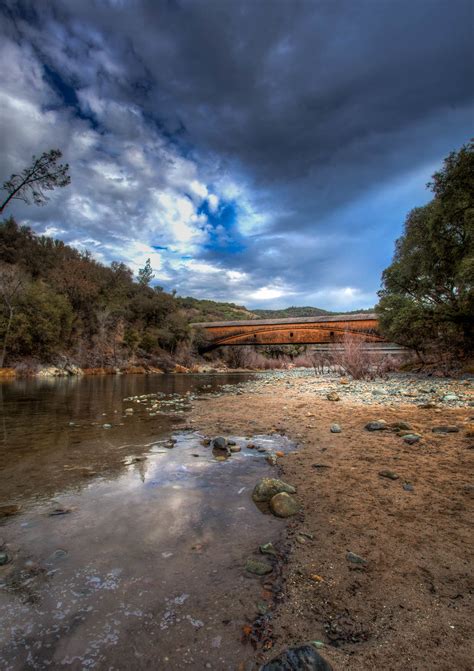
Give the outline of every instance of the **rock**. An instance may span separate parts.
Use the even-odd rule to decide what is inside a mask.
[[[2,551],[1,553],[0,551],[0,566],[2,566],[8,563],[9,559],[8,555],[7,553]]]
[[[444,433],[442,434],[451,433],[458,433],[460,429],[456,426],[450,425],[440,425],[442,426],[433,427],[432,430],[433,433]]]
[[[437,404],[434,402],[430,401],[422,404],[419,404],[417,407],[421,409],[433,409],[437,407]]]
[[[348,551],[346,555],[346,558],[349,562],[360,565],[365,565],[368,563],[367,560],[356,554],[352,552]]]
[[[339,383],[343,385],[347,385],[351,383],[350,382],[346,377],[345,379],[344,377],[339,380]]]
[[[294,515],[298,513],[300,509],[299,503],[289,494],[285,492],[281,492],[272,497],[270,501],[270,508],[273,514],[279,517],[286,518]]]
[[[403,421],[397,421],[399,422],[392,423],[390,424],[390,428],[395,431],[410,431],[412,430],[412,426],[408,423]]]
[[[330,391],[326,396],[327,400],[332,401],[340,401],[340,396],[334,391]]]
[[[266,554],[275,556],[278,554],[277,553],[272,543],[267,543],[259,546],[259,549],[262,554]]]
[[[397,474],[392,471],[388,470],[383,470],[378,473],[380,475],[379,476],[393,480],[397,480],[399,477]]]
[[[387,424],[384,420],[378,420],[376,421],[372,421],[368,423],[365,425],[365,429],[369,431],[375,431],[388,430],[389,428]]]
[[[292,494],[296,493],[296,489],[292,486],[279,479],[269,478],[261,478],[256,484],[252,494],[252,497],[255,502],[266,502],[271,500],[276,495],[283,492],[288,494]]]
[[[113,425],[106,423],[102,425],[102,428],[105,429],[111,429]]]
[[[335,423],[336,424],[332,424],[330,428],[331,433],[341,433],[342,431],[342,430],[339,424]]]
[[[229,447],[231,453],[237,453],[241,451],[241,447],[235,444],[233,445],[231,445],[230,448]]]
[[[268,662],[261,666],[259,671],[332,671],[333,667],[322,657],[312,645],[306,644],[294,648],[290,648]]]
[[[260,576],[266,575],[272,572],[273,569],[271,565],[265,562],[264,562],[250,558],[247,561],[245,565],[245,570],[250,573]]]
[[[178,364],[176,364],[172,372],[175,374],[180,374],[189,373],[191,372],[189,368],[183,366]]]
[[[218,451],[225,451],[227,455],[231,455],[231,450],[229,446],[228,445],[226,438],[225,438],[221,436],[220,437],[216,437],[212,439],[210,444],[212,449]]]
[[[457,401],[460,399],[459,398],[456,394],[452,393],[448,393],[443,396],[441,400],[444,402],[452,402]]]
[[[414,488],[412,484],[410,483],[404,483],[403,485],[403,489],[410,492],[414,491]]]
[[[133,415],[134,413],[134,409],[132,408],[126,408],[125,410],[125,414],[128,415]]]
[[[216,456],[214,460],[220,462],[227,461],[227,457],[225,456]]]
[[[267,603],[263,601],[260,601],[256,603],[256,610],[259,615],[266,615],[268,611],[268,607]]]
[[[277,458],[275,454],[272,453],[272,454],[267,455],[265,458],[268,463],[272,466],[276,466],[277,462]]]
[[[66,371],[57,367],[51,366],[49,367],[43,367],[37,372],[37,376],[42,377],[56,377],[68,375],[67,371]]]
[[[57,507],[53,508],[48,514],[48,516],[59,516],[69,514],[72,512],[70,508],[66,508],[57,506],[59,507]]]
[[[419,434],[407,434],[403,435],[403,441],[410,445],[414,444],[420,441],[422,436]]]

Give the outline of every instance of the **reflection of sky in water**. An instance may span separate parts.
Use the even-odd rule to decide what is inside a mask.
[[[245,449],[246,440],[236,439],[244,449],[224,462],[216,461],[210,448],[202,445],[200,436],[188,433],[176,435],[176,446],[167,450],[154,434],[148,440],[135,420],[129,435],[112,436],[109,430],[107,440],[93,449],[113,451],[120,465],[116,472],[102,471],[76,488],[68,485],[55,494],[55,504],[72,509],[68,515],[48,517],[51,501],[29,498],[20,515],[6,521],[1,531],[15,560],[3,574],[13,571],[6,588],[0,589],[0,667],[6,669],[45,668],[67,665],[77,668],[159,668],[182,669],[183,655],[198,655],[195,668],[204,668],[206,660],[211,659],[214,668],[224,668],[219,648],[211,643],[218,638],[227,658],[239,663],[243,653],[238,642],[242,619],[255,601],[255,582],[243,577],[242,567],[246,559],[262,541],[276,540],[284,522],[259,512],[249,496],[257,478],[273,472],[261,453]],[[286,438],[261,436],[257,442],[268,449],[290,449]],[[102,456],[87,448],[82,453],[81,467]],[[71,465],[71,455],[61,453],[58,459],[64,477],[64,465]],[[222,620],[236,623],[223,628]],[[192,640],[192,654],[185,646]]]

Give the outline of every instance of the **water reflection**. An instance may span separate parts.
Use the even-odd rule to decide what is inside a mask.
[[[104,378],[16,383],[3,387],[4,436],[1,477],[2,504],[18,505],[18,513],[2,518],[0,534],[9,563],[0,567],[0,667],[7,669],[55,669],[67,665],[74,669],[199,669],[203,668],[234,669],[252,654],[240,645],[241,626],[254,615],[261,591],[257,579],[245,577],[242,568],[246,558],[260,543],[276,540],[284,522],[261,513],[251,501],[250,492],[257,478],[272,472],[261,452],[246,448],[246,439],[233,437],[242,450],[225,461],[218,461],[199,435],[190,431],[176,433],[171,444],[171,428],[177,425],[183,395],[210,384],[212,390],[232,379],[204,377],[187,378]],[[150,415],[153,400],[133,404],[134,414],[125,417],[126,397],[165,393],[164,401],[175,399],[176,403],[166,406],[175,416]],[[271,450],[292,448],[285,438],[260,436],[252,440]],[[181,398],[168,396],[180,392]]]

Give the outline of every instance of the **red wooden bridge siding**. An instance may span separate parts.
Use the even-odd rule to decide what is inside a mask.
[[[383,338],[378,331],[378,321],[375,314],[356,314],[354,315],[337,315],[318,317],[308,317],[288,319],[257,320],[226,322],[212,322],[193,324],[193,326],[201,328],[206,332],[210,347],[233,345],[272,345],[295,344],[323,344],[340,342],[344,339],[345,333],[349,333],[366,342],[385,342]]]

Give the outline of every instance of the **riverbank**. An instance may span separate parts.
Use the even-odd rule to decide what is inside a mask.
[[[189,421],[196,429],[208,435],[282,433],[299,442],[299,450],[277,460],[282,479],[296,486],[303,511],[288,524],[284,551],[289,553],[281,602],[271,618],[271,648],[257,650],[259,660],[268,659],[289,646],[316,640],[323,642],[322,653],[336,670],[466,669],[471,668],[470,625],[472,619],[469,516],[472,512],[473,483],[472,460],[474,441],[474,384],[472,380],[433,379],[404,375],[377,382],[357,382],[298,371],[268,374],[243,386],[195,399]]]
[[[205,374],[212,373],[226,373],[235,371],[226,369],[222,367],[215,367],[207,365],[198,364],[188,367],[173,362],[172,365],[167,366],[166,370],[155,366],[145,365],[139,364],[120,367],[105,367],[83,368],[75,365],[69,364],[62,366],[42,366],[30,367],[20,366],[16,368],[12,367],[6,368],[0,368],[0,380],[4,379],[25,378],[31,377],[44,378],[54,378],[99,375],[127,375],[131,374],[144,375],[181,374],[201,373]]]

